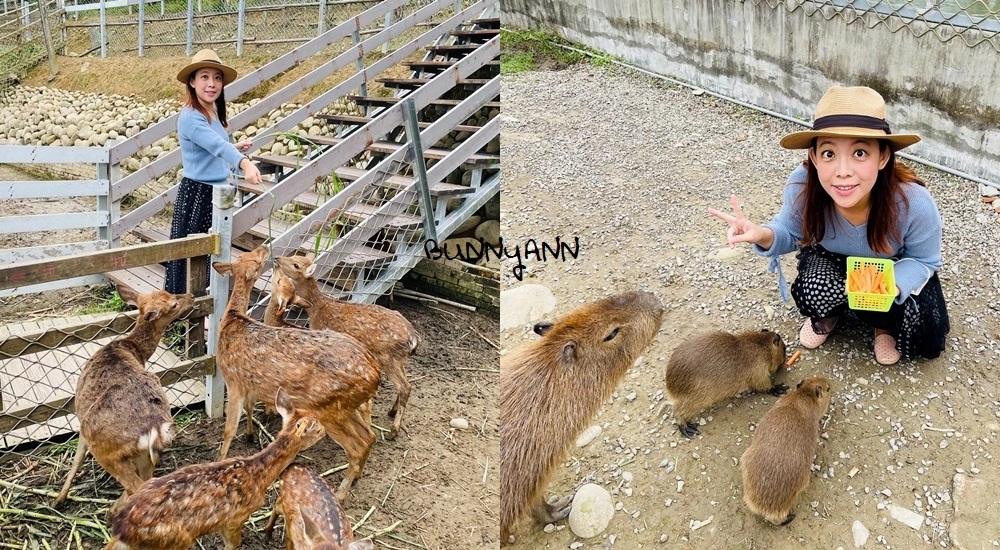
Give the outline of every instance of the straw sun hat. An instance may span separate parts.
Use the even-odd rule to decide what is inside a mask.
[[[216,68],[222,71],[224,85],[232,82],[237,76],[236,70],[223,64],[215,51],[211,49],[203,49],[195,54],[192,58],[191,63],[180,70],[177,75],[177,80],[185,84],[187,84],[191,75],[198,70],[204,68]]]
[[[920,141],[920,137],[914,134],[891,134],[889,125],[885,118],[885,102],[879,93],[869,87],[849,87],[833,86],[826,92],[817,105],[811,131],[794,132],[783,137],[780,141],[781,146],[788,149],[806,149],[811,147],[814,137],[850,137],[883,140],[889,142],[891,149],[897,151]]]

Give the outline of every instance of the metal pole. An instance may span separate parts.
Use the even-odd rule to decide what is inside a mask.
[[[31,39],[30,22],[29,7],[28,0],[23,0],[22,4],[23,22],[23,27],[25,30],[25,42],[30,41]]]
[[[43,38],[45,43],[50,71],[50,81],[54,79],[58,71],[56,63],[55,54],[49,23],[46,5],[48,0],[39,0],[38,5],[40,21],[43,33]]]
[[[421,206],[423,217],[425,239],[437,241],[437,230],[433,205],[428,184],[416,108],[412,98],[403,99],[403,107],[407,138],[409,146],[407,156],[412,155],[411,162],[421,200]]]
[[[187,5],[187,34],[186,55],[190,57],[193,53],[193,34],[194,30],[193,27],[194,23],[193,16],[194,5],[192,0],[188,0]]]
[[[144,8],[145,0],[139,0],[138,9],[138,56],[142,58],[144,47]]]
[[[353,42],[356,49],[358,49],[358,55],[356,63],[357,71],[360,72],[365,68],[363,57],[364,52],[357,46],[361,43],[360,34],[360,29],[356,28],[352,34]],[[367,96],[367,81],[363,80],[360,86],[360,96]],[[367,116],[368,107],[365,107],[366,114]]]
[[[220,235],[220,253],[211,257],[211,262],[231,262],[232,223],[235,207],[236,187],[232,185],[213,185],[213,212],[212,231]],[[213,302],[213,312],[209,315],[208,326],[207,351],[210,356],[217,357],[219,330],[221,319],[228,305],[230,280],[212,269],[210,273],[210,284],[209,289]],[[205,400],[206,414],[211,418],[220,418],[223,414],[225,381],[217,365],[214,374],[206,374],[205,383],[206,396]]]
[[[107,42],[106,19],[106,4],[105,0],[100,0],[100,46],[101,58],[107,58],[107,50],[106,46]]]
[[[237,29],[236,52],[238,57],[242,55],[244,41],[246,6],[245,0],[239,0],[238,5],[238,25]]]
[[[385,16],[385,20],[384,29],[388,29],[392,24],[392,18],[393,12],[389,11]],[[391,39],[382,44],[382,53],[387,54],[389,50]]]
[[[319,0],[318,28],[317,36],[321,35],[325,32],[326,28],[325,22],[326,14],[326,0]]]

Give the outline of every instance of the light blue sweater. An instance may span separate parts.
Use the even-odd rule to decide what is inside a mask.
[[[831,252],[843,255],[882,258],[895,257],[894,276],[899,293],[895,301],[901,303],[912,294],[918,294],[929,279],[941,269],[942,223],[936,204],[926,187],[916,184],[903,184],[902,189],[909,203],[908,210],[899,197],[899,227],[902,243],[889,239],[893,254],[877,254],[867,244],[867,223],[854,227],[838,213],[834,213],[834,220],[827,221],[823,240],[819,244]],[[779,256],[799,249],[799,243],[803,235],[801,211],[798,196],[804,188],[807,175],[805,167],[800,165],[790,175],[783,191],[783,204],[777,216],[769,223],[764,225],[774,231],[774,242],[768,251],[755,245],[755,253],[771,258],[768,268],[771,273],[778,273],[781,296],[786,302],[789,298],[787,284],[780,269]]]
[[[181,111],[178,120],[178,133],[182,158],[184,177],[211,185],[224,185],[228,183],[230,173],[237,168],[244,157],[230,141],[230,137],[217,118],[210,122],[201,113],[186,105]]]

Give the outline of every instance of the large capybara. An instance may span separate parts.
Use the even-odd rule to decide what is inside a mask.
[[[554,323],[538,323],[534,330],[542,337],[500,358],[501,509],[501,544],[507,544],[518,519],[530,508],[541,521],[550,522],[565,518],[569,511],[571,496],[552,504],[541,502],[539,496],[553,467],[565,458],[566,448],[593,417],[603,402],[607,400],[621,378],[650,344],[661,326],[664,310],[662,303],[653,293],[634,291],[616,295],[581,306]]]
[[[828,409],[831,398],[831,388],[828,380],[821,377],[810,377],[800,382],[795,390],[780,398],[759,422],[752,443],[742,457],[741,466],[744,489],[744,500],[750,510],[776,525],[786,525],[796,517],[790,512],[802,491],[808,486],[820,432],[820,421]]]
[[[666,369],[665,386],[670,398],[673,402],[675,419],[683,436],[690,438],[699,433],[697,423],[692,421],[696,414],[714,404],[747,390],[768,391],[779,396],[789,389],[786,385],[773,383],[773,375],[785,361],[786,347],[780,335],[767,330],[741,332],[736,334],[720,331],[715,331],[698,334],[680,344],[672,353]]]

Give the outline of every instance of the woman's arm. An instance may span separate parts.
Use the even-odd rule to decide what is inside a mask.
[[[909,200],[909,209],[904,211],[904,217],[901,224],[903,243],[899,253],[899,257],[894,266],[894,278],[899,291],[896,302],[901,303],[912,294],[918,293],[932,276],[941,269],[942,263],[941,253],[942,245],[942,223],[937,206],[926,187],[914,184],[904,184],[903,188]]]

